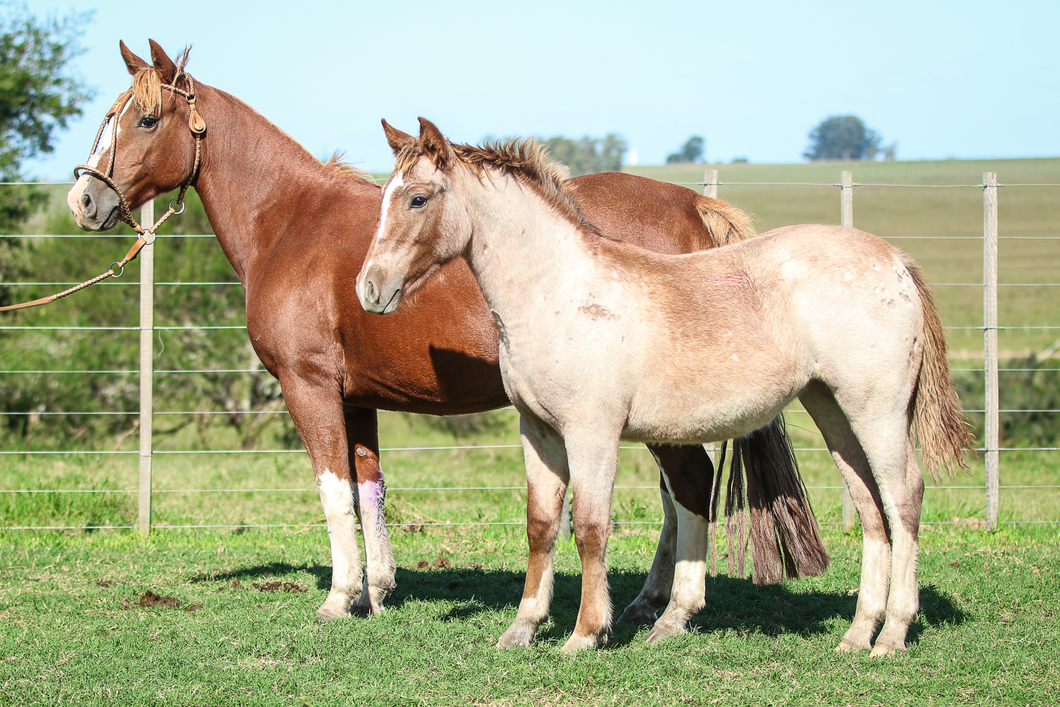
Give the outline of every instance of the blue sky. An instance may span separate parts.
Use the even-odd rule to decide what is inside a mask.
[[[83,117],[62,134],[52,155],[26,164],[32,176],[64,181],[86,157],[104,111],[131,82],[118,52],[119,38],[146,59],[152,37],[173,57],[186,44],[194,45],[188,70],[198,81],[226,91],[249,103],[320,158],[339,150],[368,170],[389,170],[393,162],[379,123],[381,117],[409,132],[424,115],[455,140],[469,142],[509,135],[624,136],[641,164],[659,164],[693,134],[705,137],[708,161],[799,162],[812,127],[830,115],[856,114],[897,148],[898,159],[1026,157],[1060,156],[1060,51],[1056,50],[1060,2],[894,0],[890,2],[702,1],[698,2],[545,0],[533,3],[398,0],[394,2],[326,1],[231,3],[222,0],[136,3],[104,0],[77,8],[95,7],[74,70],[98,93]],[[36,15],[71,13],[70,1],[34,0],[30,5]]]

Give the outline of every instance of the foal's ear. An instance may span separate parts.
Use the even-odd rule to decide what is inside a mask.
[[[122,57],[130,74],[134,76],[142,69],[149,66],[145,61],[133,53],[128,48],[120,39],[120,49]]]
[[[148,39],[151,49],[152,60],[155,68],[159,73],[164,83],[171,84],[174,82],[178,71],[176,65],[166,54],[157,42],[152,39]]]
[[[455,160],[455,155],[449,142],[434,124],[420,116],[419,120],[421,128],[419,140],[423,147],[424,152],[439,170],[447,172]]]
[[[395,128],[388,123],[384,118],[382,124],[389,145],[396,156],[408,145],[417,142],[414,137]]]

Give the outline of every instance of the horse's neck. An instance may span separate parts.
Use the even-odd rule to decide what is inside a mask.
[[[260,261],[306,212],[314,191],[323,188],[328,179],[320,162],[289,136],[239,99],[216,89],[200,87],[200,110],[210,126],[203,142],[203,162],[195,186],[218,240],[244,286]]]
[[[469,264],[490,307],[507,322],[559,296],[573,294],[570,288],[588,287],[593,275],[593,264],[588,257],[582,235],[576,226],[560,215],[529,187],[518,184],[514,177],[481,181],[469,174],[471,207],[474,235],[467,254]]]

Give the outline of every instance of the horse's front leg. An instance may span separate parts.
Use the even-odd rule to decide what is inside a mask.
[[[559,531],[563,503],[568,481],[567,459],[562,438],[553,430],[539,420],[529,419],[525,415],[519,420],[528,488],[527,513],[527,536],[529,548],[529,558],[524,590],[516,618],[498,641],[498,648],[528,647],[540,624],[547,619],[552,596],[554,571],[553,556],[556,538]]]
[[[332,557],[332,576],[330,593],[317,613],[318,621],[349,616],[352,604],[360,597],[362,586],[362,570],[357,540],[354,492],[340,390],[313,384],[300,378],[281,376],[280,381],[286,405],[310,457],[327,525]]]
[[[379,457],[377,410],[347,407],[344,412],[350,468],[354,471],[355,491],[354,500],[355,510],[360,520],[365,546],[365,572],[360,596],[351,608],[354,614],[367,615],[382,613],[384,596],[395,587],[395,563],[385,523],[384,512],[386,490]]]
[[[606,641],[611,626],[612,612],[606,569],[606,552],[611,526],[610,511],[618,458],[619,432],[609,433],[602,425],[597,429],[569,431],[563,436],[567,451],[573,497],[572,513],[575,536],[582,567],[581,603],[575,630],[563,647],[563,652],[570,653],[587,648],[592,648]]]

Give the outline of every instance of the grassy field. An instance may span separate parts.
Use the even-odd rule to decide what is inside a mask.
[[[1035,530],[987,535],[968,530],[925,534],[921,556],[921,614],[911,629],[908,653],[892,660],[833,653],[856,607],[859,547],[856,538],[832,532],[825,536],[834,562],[825,576],[765,588],[723,574],[707,581],[707,608],[695,617],[691,634],[648,647],[645,628],[617,624],[607,647],[566,659],[557,650],[574,626],[578,597],[577,557],[572,542],[559,546],[554,611],[531,649],[501,652],[493,644],[513,617],[521,586],[523,541],[520,530],[469,528],[394,534],[399,583],[383,616],[318,624],[312,619],[330,581],[324,531],[158,534],[148,542],[127,534],[3,534],[0,552],[0,705],[548,705],[827,704],[844,705],[1053,704],[1060,682],[1060,553],[1055,532]],[[619,609],[636,595],[654,549],[655,533],[632,529],[614,534],[609,554],[612,595]]]

